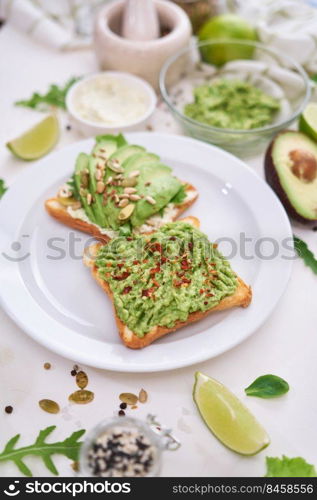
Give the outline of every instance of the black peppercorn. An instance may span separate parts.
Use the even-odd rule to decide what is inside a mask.
[[[121,416],[125,416],[125,412],[123,410],[119,410],[118,415]]]
[[[13,407],[11,406],[7,406],[5,407],[5,411],[7,414],[11,414],[13,411]]]
[[[70,372],[72,376],[76,376],[77,375],[77,371],[75,370],[73,370]]]
[[[127,408],[127,404],[123,402],[123,403],[120,404],[120,408],[123,410],[125,410]]]

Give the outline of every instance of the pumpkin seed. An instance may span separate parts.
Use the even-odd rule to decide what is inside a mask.
[[[80,389],[85,389],[85,388],[88,384],[88,378],[87,374],[83,371],[79,371],[76,375],[76,383]]]
[[[119,207],[122,208],[123,208],[128,205],[129,201],[129,200],[125,198],[126,199],[121,199],[119,203]]]
[[[69,401],[78,404],[87,404],[93,401],[94,397],[94,393],[90,391],[81,389],[72,393],[69,397]]]
[[[134,405],[137,403],[138,399],[138,398],[135,394],[129,393],[122,393],[119,395],[119,399],[123,402],[129,405]]]
[[[124,170],[119,164],[119,163],[112,161],[114,160],[109,160],[107,163],[107,167],[111,170],[116,173],[123,173],[124,171]]]
[[[99,180],[97,183],[96,188],[96,190],[98,194],[102,194],[103,193],[105,189],[105,185],[103,181]]]
[[[133,187],[137,184],[137,180],[136,177],[130,177],[132,178],[127,178],[123,179],[122,183],[120,184],[124,187]]]
[[[52,414],[56,414],[59,413],[60,409],[59,405],[54,401],[52,400],[47,399],[43,399],[39,401],[39,405],[41,409],[47,412]]]
[[[137,192],[137,190],[133,187],[128,187],[124,188],[124,193],[129,194],[133,194]]]
[[[134,204],[129,204],[125,207],[119,212],[118,219],[121,221],[128,219],[132,214],[134,210],[135,206]]]
[[[148,395],[146,391],[143,389],[141,389],[139,393],[139,399],[140,403],[146,403],[147,399],[148,399]]]

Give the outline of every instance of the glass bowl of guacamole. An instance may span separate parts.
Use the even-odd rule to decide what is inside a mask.
[[[290,126],[298,117],[305,107],[310,97],[311,89],[309,79],[302,67],[289,56],[257,42],[236,40],[218,40],[193,44],[168,59],[162,68],[160,76],[160,89],[165,103],[185,133],[198,139],[214,144],[239,156],[250,156],[257,153],[266,146],[275,133]],[[181,72],[178,68],[186,66],[186,70]]]

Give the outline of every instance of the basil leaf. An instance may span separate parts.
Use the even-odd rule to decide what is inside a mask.
[[[317,261],[312,251],[310,250],[305,242],[296,236],[294,234],[294,241],[295,249],[299,257],[302,258],[306,266],[310,267],[312,271],[316,274],[317,274]]]
[[[289,384],[283,379],[275,375],[269,374],[258,377],[249,387],[245,388],[245,393],[249,396],[253,396],[263,398],[272,398],[280,396],[288,392],[289,390]]]
[[[2,179],[0,179],[0,200],[1,198],[5,192],[6,192],[7,188],[5,184],[5,181]]]
[[[266,457],[266,461],[267,471],[265,477],[316,477],[317,474],[314,466],[306,462],[306,460],[300,457],[290,458],[283,455],[281,459],[278,457]]]

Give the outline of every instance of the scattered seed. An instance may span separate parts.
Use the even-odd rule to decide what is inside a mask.
[[[78,404],[87,404],[93,401],[94,397],[94,393],[90,391],[81,389],[72,393],[69,397],[69,401]]]
[[[119,207],[122,208],[126,207],[128,204],[129,203],[129,199],[125,198],[123,199],[121,199],[119,203]]]
[[[85,388],[88,384],[88,378],[87,374],[83,371],[78,371],[76,375],[76,383],[80,389],[85,389]]]
[[[73,369],[73,370],[70,372],[72,376],[76,376],[77,375],[77,371]]]
[[[4,409],[7,414],[11,414],[13,411],[13,407],[9,405],[10,406],[6,406],[5,409]]]
[[[137,192],[137,190],[133,187],[125,187],[124,189],[124,193],[129,194],[133,194]]]
[[[125,187],[133,187],[137,184],[137,180],[136,177],[130,177],[122,180],[122,186]]]
[[[134,204],[129,204],[121,210],[118,216],[118,219],[121,221],[128,219],[132,214],[134,210],[135,206]]]
[[[156,204],[156,200],[150,196],[146,196],[145,199],[146,201],[152,205],[155,205]]]
[[[119,416],[125,416],[125,412],[123,410],[119,410],[118,413]]]
[[[97,183],[96,189],[97,193],[102,194],[104,192],[105,186],[104,182],[100,180]]]
[[[75,472],[79,472],[79,462],[77,461],[74,462],[73,463],[72,461],[71,466],[74,471]]]
[[[120,404],[120,409],[125,410],[127,408],[127,404],[123,402],[123,403]]]
[[[91,193],[87,193],[87,204],[90,205],[91,205],[92,201],[92,197]]]
[[[138,398],[135,394],[131,393],[122,393],[119,395],[119,399],[123,402],[129,405],[134,405],[137,403],[138,399]]]
[[[139,393],[139,402],[142,403],[146,403],[148,398],[148,395],[146,391],[142,388]]]
[[[136,177],[140,175],[140,171],[138,170],[134,170],[136,171],[132,171],[129,175],[129,179],[130,178]]]
[[[118,161],[113,160],[109,160],[107,163],[108,168],[114,172],[117,173],[123,173],[124,171],[124,169],[120,166]]]
[[[131,409],[136,409],[139,407],[137,405],[133,405],[132,407],[131,405]]]
[[[87,172],[82,172],[81,175],[80,179],[81,183],[81,185],[83,188],[87,188],[89,184],[89,174],[85,173]]]
[[[51,364],[49,362],[45,362],[44,365],[43,364],[45,370],[49,370],[51,368]]]
[[[112,183],[113,179],[114,178],[110,176],[107,180],[106,183],[108,185]]]
[[[96,169],[95,173],[95,177],[97,181],[100,181],[102,179],[103,173],[101,169]]]
[[[47,399],[43,399],[39,401],[39,405],[42,410],[52,414],[56,414],[59,413],[60,409],[59,405],[54,401],[52,400]]]
[[[71,204],[71,208],[74,210],[76,210],[82,207],[81,202],[79,201],[77,201]]]
[[[136,194],[131,194],[130,196],[130,200],[133,201],[139,201],[141,198],[142,197]]]

